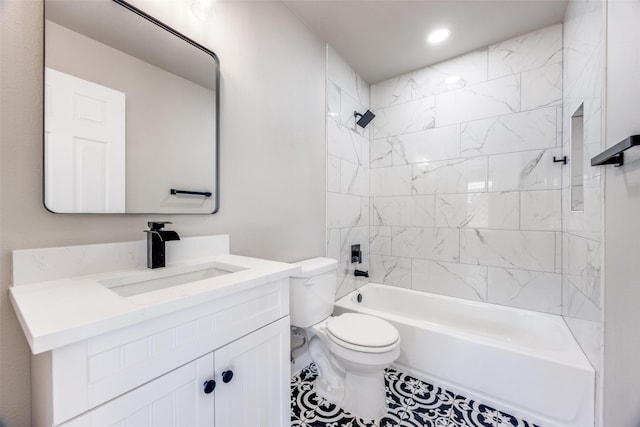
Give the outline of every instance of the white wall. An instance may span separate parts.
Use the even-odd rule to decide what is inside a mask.
[[[354,269],[369,271],[370,262],[369,239],[369,134],[371,125],[364,129],[355,125],[354,110],[363,113],[369,108],[369,86],[340,56],[334,49],[328,46],[327,51],[327,256],[339,261],[336,300],[369,281],[365,277],[354,277]],[[351,264],[350,246],[359,243],[363,254],[362,263]]]
[[[605,166],[604,255],[604,350],[604,427],[634,427],[640,426],[640,335],[638,331],[640,323],[640,264],[639,260],[640,232],[640,149],[636,147],[625,152],[625,165],[620,168]],[[606,119],[606,146],[610,147],[628,136],[640,134],[640,81],[637,76],[640,65],[640,25],[640,1],[608,0],[607,40]]]
[[[173,228],[185,236],[203,234],[230,233],[232,251],[239,254],[288,261],[323,255],[325,250],[325,47],[278,2],[220,2],[216,15],[208,22],[200,22],[191,17],[187,1],[148,3],[148,10],[163,21],[215,51],[221,59],[221,209],[217,215],[189,216],[156,216],[56,215],[46,212],[42,203],[42,1],[2,0],[0,4],[0,132],[0,231],[2,238],[0,245],[0,417],[9,426],[30,426],[29,350],[9,302],[7,288],[11,281],[11,250],[17,249],[144,239],[143,231],[149,219],[166,219],[174,222]]]
[[[373,123],[371,146],[371,267],[373,281],[458,297],[559,314],[561,309],[561,166],[551,160],[561,154],[562,52],[562,25],[555,25],[422,69],[371,86],[371,105],[377,116]],[[451,76],[459,76],[458,81],[447,81]]]

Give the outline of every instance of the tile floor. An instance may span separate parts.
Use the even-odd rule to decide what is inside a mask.
[[[336,406],[317,396],[314,391],[314,380],[317,375],[316,365],[312,364],[291,379],[292,396],[291,407],[292,426],[315,427],[434,427],[539,427],[475,401],[434,386],[390,368],[385,371],[385,381],[387,389],[387,400],[389,408],[388,414],[377,422],[356,418]]]

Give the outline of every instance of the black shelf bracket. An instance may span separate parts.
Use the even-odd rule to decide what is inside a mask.
[[[560,158],[556,158],[555,155],[553,158],[553,162],[556,163],[563,163],[561,164],[566,165],[567,163],[567,156],[564,156]]]
[[[207,197],[211,197],[213,193],[209,192],[190,191],[184,190],[170,189],[170,194],[173,195],[181,194],[190,195],[194,195]]]
[[[640,145],[640,135],[633,135],[604,151],[591,159],[591,166],[597,166],[613,164],[616,168],[624,165],[624,151],[634,146]]]

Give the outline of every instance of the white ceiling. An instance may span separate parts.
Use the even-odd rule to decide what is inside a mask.
[[[371,84],[463,54],[546,26],[562,22],[569,0],[359,0],[283,0],[284,4],[315,33],[336,49],[344,58],[365,80]],[[451,38],[439,45],[428,45],[425,40],[430,31],[445,26],[451,30]]]

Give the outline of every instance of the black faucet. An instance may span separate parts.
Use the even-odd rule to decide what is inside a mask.
[[[147,267],[153,269],[163,267],[165,267],[165,242],[168,241],[181,240],[177,232],[170,230],[161,230],[167,224],[171,224],[171,222],[148,222],[149,230],[144,230],[147,234]]]
[[[354,276],[357,277],[369,277],[369,275],[368,271],[366,271],[356,270],[358,269],[354,270]]]

